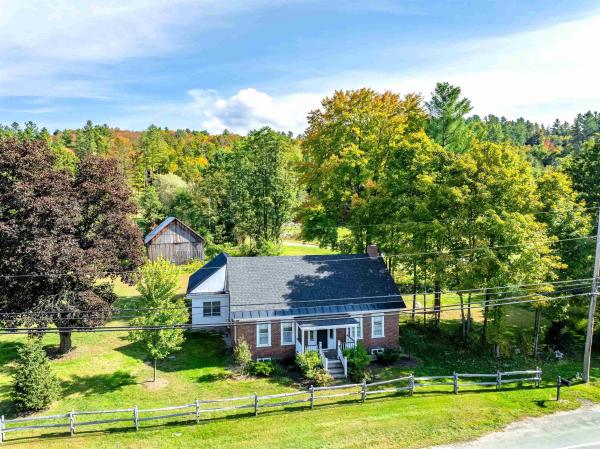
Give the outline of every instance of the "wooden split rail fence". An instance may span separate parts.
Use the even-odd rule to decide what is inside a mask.
[[[149,409],[140,409],[136,406],[126,409],[87,411],[74,411],[64,414],[8,419],[0,416],[0,442],[4,441],[7,434],[15,432],[26,432],[38,429],[69,428],[70,434],[74,435],[77,427],[124,422],[130,422],[138,431],[141,422],[191,416],[199,423],[202,415],[246,409],[258,415],[260,408],[280,407],[300,403],[309,403],[310,409],[314,408],[316,400],[331,399],[356,395],[364,403],[369,395],[394,394],[405,391],[412,396],[415,389],[425,387],[452,386],[454,394],[458,394],[460,388],[467,386],[494,386],[499,390],[505,384],[531,381],[539,388],[542,372],[539,367],[534,370],[503,372],[484,374],[455,373],[443,376],[424,376],[416,377],[412,375],[378,382],[346,384],[332,386],[316,387],[311,386],[306,390],[262,396],[255,394],[241,397],[205,400],[196,400],[189,404]],[[108,419],[81,420],[81,417],[104,415],[118,416]],[[29,424],[38,422],[47,422],[43,424]],[[280,401],[269,402],[276,399]]]

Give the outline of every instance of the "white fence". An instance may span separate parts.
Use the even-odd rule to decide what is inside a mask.
[[[15,432],[26,432],[38,429],[68,428],[71,435],[74,435],[77,427],[124,422],[130,422],[138,431],[141,422],[191,416],[199,423],[202,416],[242,409],[249,409],[257,416],[260,408],[280,407],[293,404],[309,403],[311,410],[318,400],[355,396],[363,402],[371,395],[394,394],[405,391],[411,396],[416,388],[452,385],[454,394],[458,394],[460,388],[466,386],[494,386],[499,390],[505,384],[531,381],[539,388],[542,372],[539,367],[534,370],[503,372],[484,374],[455,373],[445,376],[423,376],[417,377],[413,375],[370,383],[345,384],[333,386],[315,387],[311,386],[306,390],[262,396],[255,394],[241,397],[204,400],[196,400],[192,403],[167,407],[148,409],[140,409],[136,406],[125,409],[89,411],[74,411],[64,414],[8,419],[0,416],[0,442],[5,440],[7,434]],[[111,419],[81,420],[75,419],[89,416],[110,414],[117,417]],[[36,422],[47,422],[43,424],[22,425]],[[283,399],[272,403],[273,399]],[[56,423],[51,421],[65,421]]]

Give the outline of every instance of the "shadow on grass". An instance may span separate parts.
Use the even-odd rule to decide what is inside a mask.
[[[16,359],[18,349],[22,347],[24,344],[23,342],[15,341],[7,341],[3,342],[0,342],[0,370],[3,371],[7,369],[7,363]]]
[[[133,385],[137,383],[135,378],[128,372],[121,370],[108,374],[102,374],[83,376],[73,375],[71,379],[63,384],[63,390],[67,395],[76,393],[89,394],[102,394],[112,392],[118,390],[127,385]]]

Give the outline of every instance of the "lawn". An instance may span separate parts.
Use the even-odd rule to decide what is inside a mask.
[[[424,342],[416,349],[416,360],[376,369],[377,379],[390,379],[413,372],[417,375],[438,375],[459,372],[493,372],[500,370],[532,368],[539,364],[544,370],[543,387],[506,388],[499,392],[492,389],[463,389],[457,396],[447,393],[452,387],[436,387],[409,397],[405,395],[369,398],[364,405],[353,399],[334,404],[317,405],[313,411],[304,404],[261,410],[258,417],[239,410],[239,416],[206,419],[196,426],[193,420],[175,419],[166,422],[154,421],[142,423],[139,433],[133,430],[130,422],[80,428],[73,438],[63,431],[42,431],[38,434],[10,433],[3,446],[14,448],[151,448],[317,448],[403,447],[418,448],[453,441],[466,440],[503,427],[516,419],[577,408],[583,400],[600,401],[600,382],[564,389],[561,402],[554,401],[556,376],[570,377],[582,369],[580,360],[538,362],[525,357],[499,362],[485,354],[461,349],[452,342],[451,330],[457,330],[456,317],[444,316],[442,336],[423,329]],[[80,333],[73,336],[75,350],[65,357],[51,362],[62,384],[62,398],[41,414],[65,413],[71,410],[92,410],[137,407],[148,408],[189,403],[195,400],[293,391],[299,388],[289,376],[270,379],[238,377],[231,370],[231,356],[219,337],[208,333],[189,333],[183,349],[172,358],[158,363],[158,383],[152,384],[152,368],[137,345],[127,341],[125,333]],[[0,341],[0,415],[14,416],[9,397],[11,376],[17,347],[24,341],[24,336],[1,336]],[[524,307],[507,310],[513,326],[530,322],[531,312]],[[136,289],[120,283],[117,287],[121,305],[134,303]],[[44,338],[44,345],[58,345],[57,335],[49,335]],[[184,292],[188,274],[181,274],[180,293]],[[315,250],[311,247],[289,245],[294,250]],[[592,376],[600,379],[600,368],[593,368]],[[600,359],[595,358],[593,366],[600,367]],[[447,295],[447,304],[456,300]]]

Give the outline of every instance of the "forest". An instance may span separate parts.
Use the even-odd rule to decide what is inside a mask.
[[[72,197],[82,196],[76,206],[84,212],[86,227],[73,245],[101,248],[114,255],[114,260],[95,254],[99,269],[78,274],[85,290],[109,298],[87,279],[100,277],[102,271],[125,272],[141,264],[140,248],[116,248],[101,231],[124,215],[134,220],[139,229],[128,228],[118,236],[121,242],[139,238],[168,215],[180,218],[207,238],[209,257],[223,250],[242,255],[277,255],[283,238],[313,242],[340,252],[364,252],[366,245],[375,242],[386,256],[386,260],[411,307],[415,307],[418,292],[433,292],[433,307],[439,310],[443,292],[458,291],[461,315],[460,335],[465,343],[483,343],[499,354],[506,345],[503,335],[503,307],[485,308],[482,331],[476,335],[471,330],[471,293],[460,292],[484,287],[486,303],[494,298],[494,288],[510,285],[539,298],[530,306],[536,310],[536,349],[539,338],[560,340],[565,348],[582,332],[587,300],[550,301],[548,294],[561,292],[549,282],[589,279],[592,275],[594,243],[600,198],[600,114],[590,111],[576,115],[571,122],[535,123],[523,118],[510,120],[503,117],[471,115],[472,105],[457,86],[439,82],[429,98],[363,89],[336,92],[324,99],[320,108],[309,113],[305,132],[296,136],[264,127],[240,136],[226,131],[217,135],[187,129],[171,130],[153,125],[140,133],[87,122],[82,128],[50,131],[31,122],[0,126],[5,173],[11,172],[9,153],[15,148],[13,166],[25,155],[32,155],[29,164],[38,179],[59,179]],[[24,248],[32,243],[9,234],[9,228],[0,226],[0,237]],[[114,198],[96,207],[92,197],[100,190]],[[552,323],[544,336],[540,335],[542,315]],[[439,327],[439,312],[429,322]],[[4,246],[1,253],[14,252],[14,247]],[[94,316],[94,322],[102,322],[106,316]],[[83,298],[79,309],[93,300]],[[55,284],[56,293],[66,288]]]

